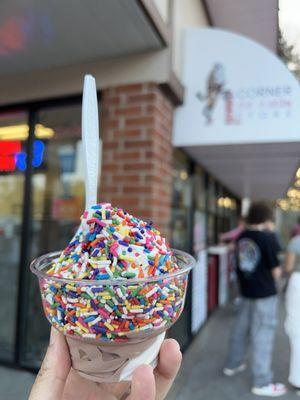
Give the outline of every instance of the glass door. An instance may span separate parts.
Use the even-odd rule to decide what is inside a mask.
[[[18,287],[18,281],[20,260],[21,244],[21,238],[23,215],[23,203],[26,165],[26,148],[28,135],[27,114],[22,112],[9,112],[11,113],[0,114],[0,255],[0,301],[1,305],[0,310],[0,359],[9,362],[13,362],[15,357]]]
[[[48,252],[62,250],[72,238],[79,224],[84,205],[84,188],[81,143],[81,103],[77,104],[51,107],[38,110],[33,152],[33,159],[35,163],[32,179],[32,224],[31,259]],[[44,316],[36,277],[30,274],[29,282],[28,303],[25,347],[22,351],[22,364],[28,366],[39,366],[47,346],[49,338],[50,325]]]

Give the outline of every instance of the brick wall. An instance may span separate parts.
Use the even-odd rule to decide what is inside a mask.
[[[125,209],[132,214],[144,219],[153,221],[161,230],[163,234],[169,236],[170,229],[172,183],[172,130],[173,106],[156,84],[149,83],[147,84],[135,84],[106,89],[103,93],[101,103],[101,132],[103,143],[102,173],[99,198],[103,201],[108,201]]]

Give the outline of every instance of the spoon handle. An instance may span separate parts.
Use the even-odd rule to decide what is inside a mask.
[[[84,82],[82,106],[82,132],[83,154],[84,173],[85,185],[85,209],[87,209],[91,206],[97,203],[98,170],[99,168],[99,133],[98,110],[96,83],[94,78],[90,75],[85,75]]]

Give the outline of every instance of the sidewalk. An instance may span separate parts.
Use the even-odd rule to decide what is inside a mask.
[[[10,368],[6,368],[1,366],[0,369],[0,400],[27,400],[29,395],[30,390],[35,378],[35,375],[28,372],[14,369]]]
[[[261,397],[254,396],[249,392],[250,384],[250,373],[247,371],[237,376],[230,378],[224,377],[221,372],[226,355],[229,332],[234,316],[234,308],[231,306],[225,309],[216,311],[185,353],[181,370],[167,399],[173,400],[257,400]],[[287,382],[289,351],[288,340],[284,333],[283,326],[284,315],[283,304],[281,304],[280,317],[280,326],[277,333],[274,361],[275,380],[281,382]],[[290,392],[281,398],[288,400],[293,400],[300,399],[295,393]]]

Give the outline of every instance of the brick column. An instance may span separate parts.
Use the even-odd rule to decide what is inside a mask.
[[[101,133],[103,142],[102,173],[99,198],[103,201],[108,201],[115,205],[123,208],[134,215],[147,220],[152,220],[161,230],[163,234],[169,236],[170,229],[172,183],[172,130],[173,106],[156,84],[148,83],[144,84],[135,84],[106,89],[103,93],[101,103]]]

